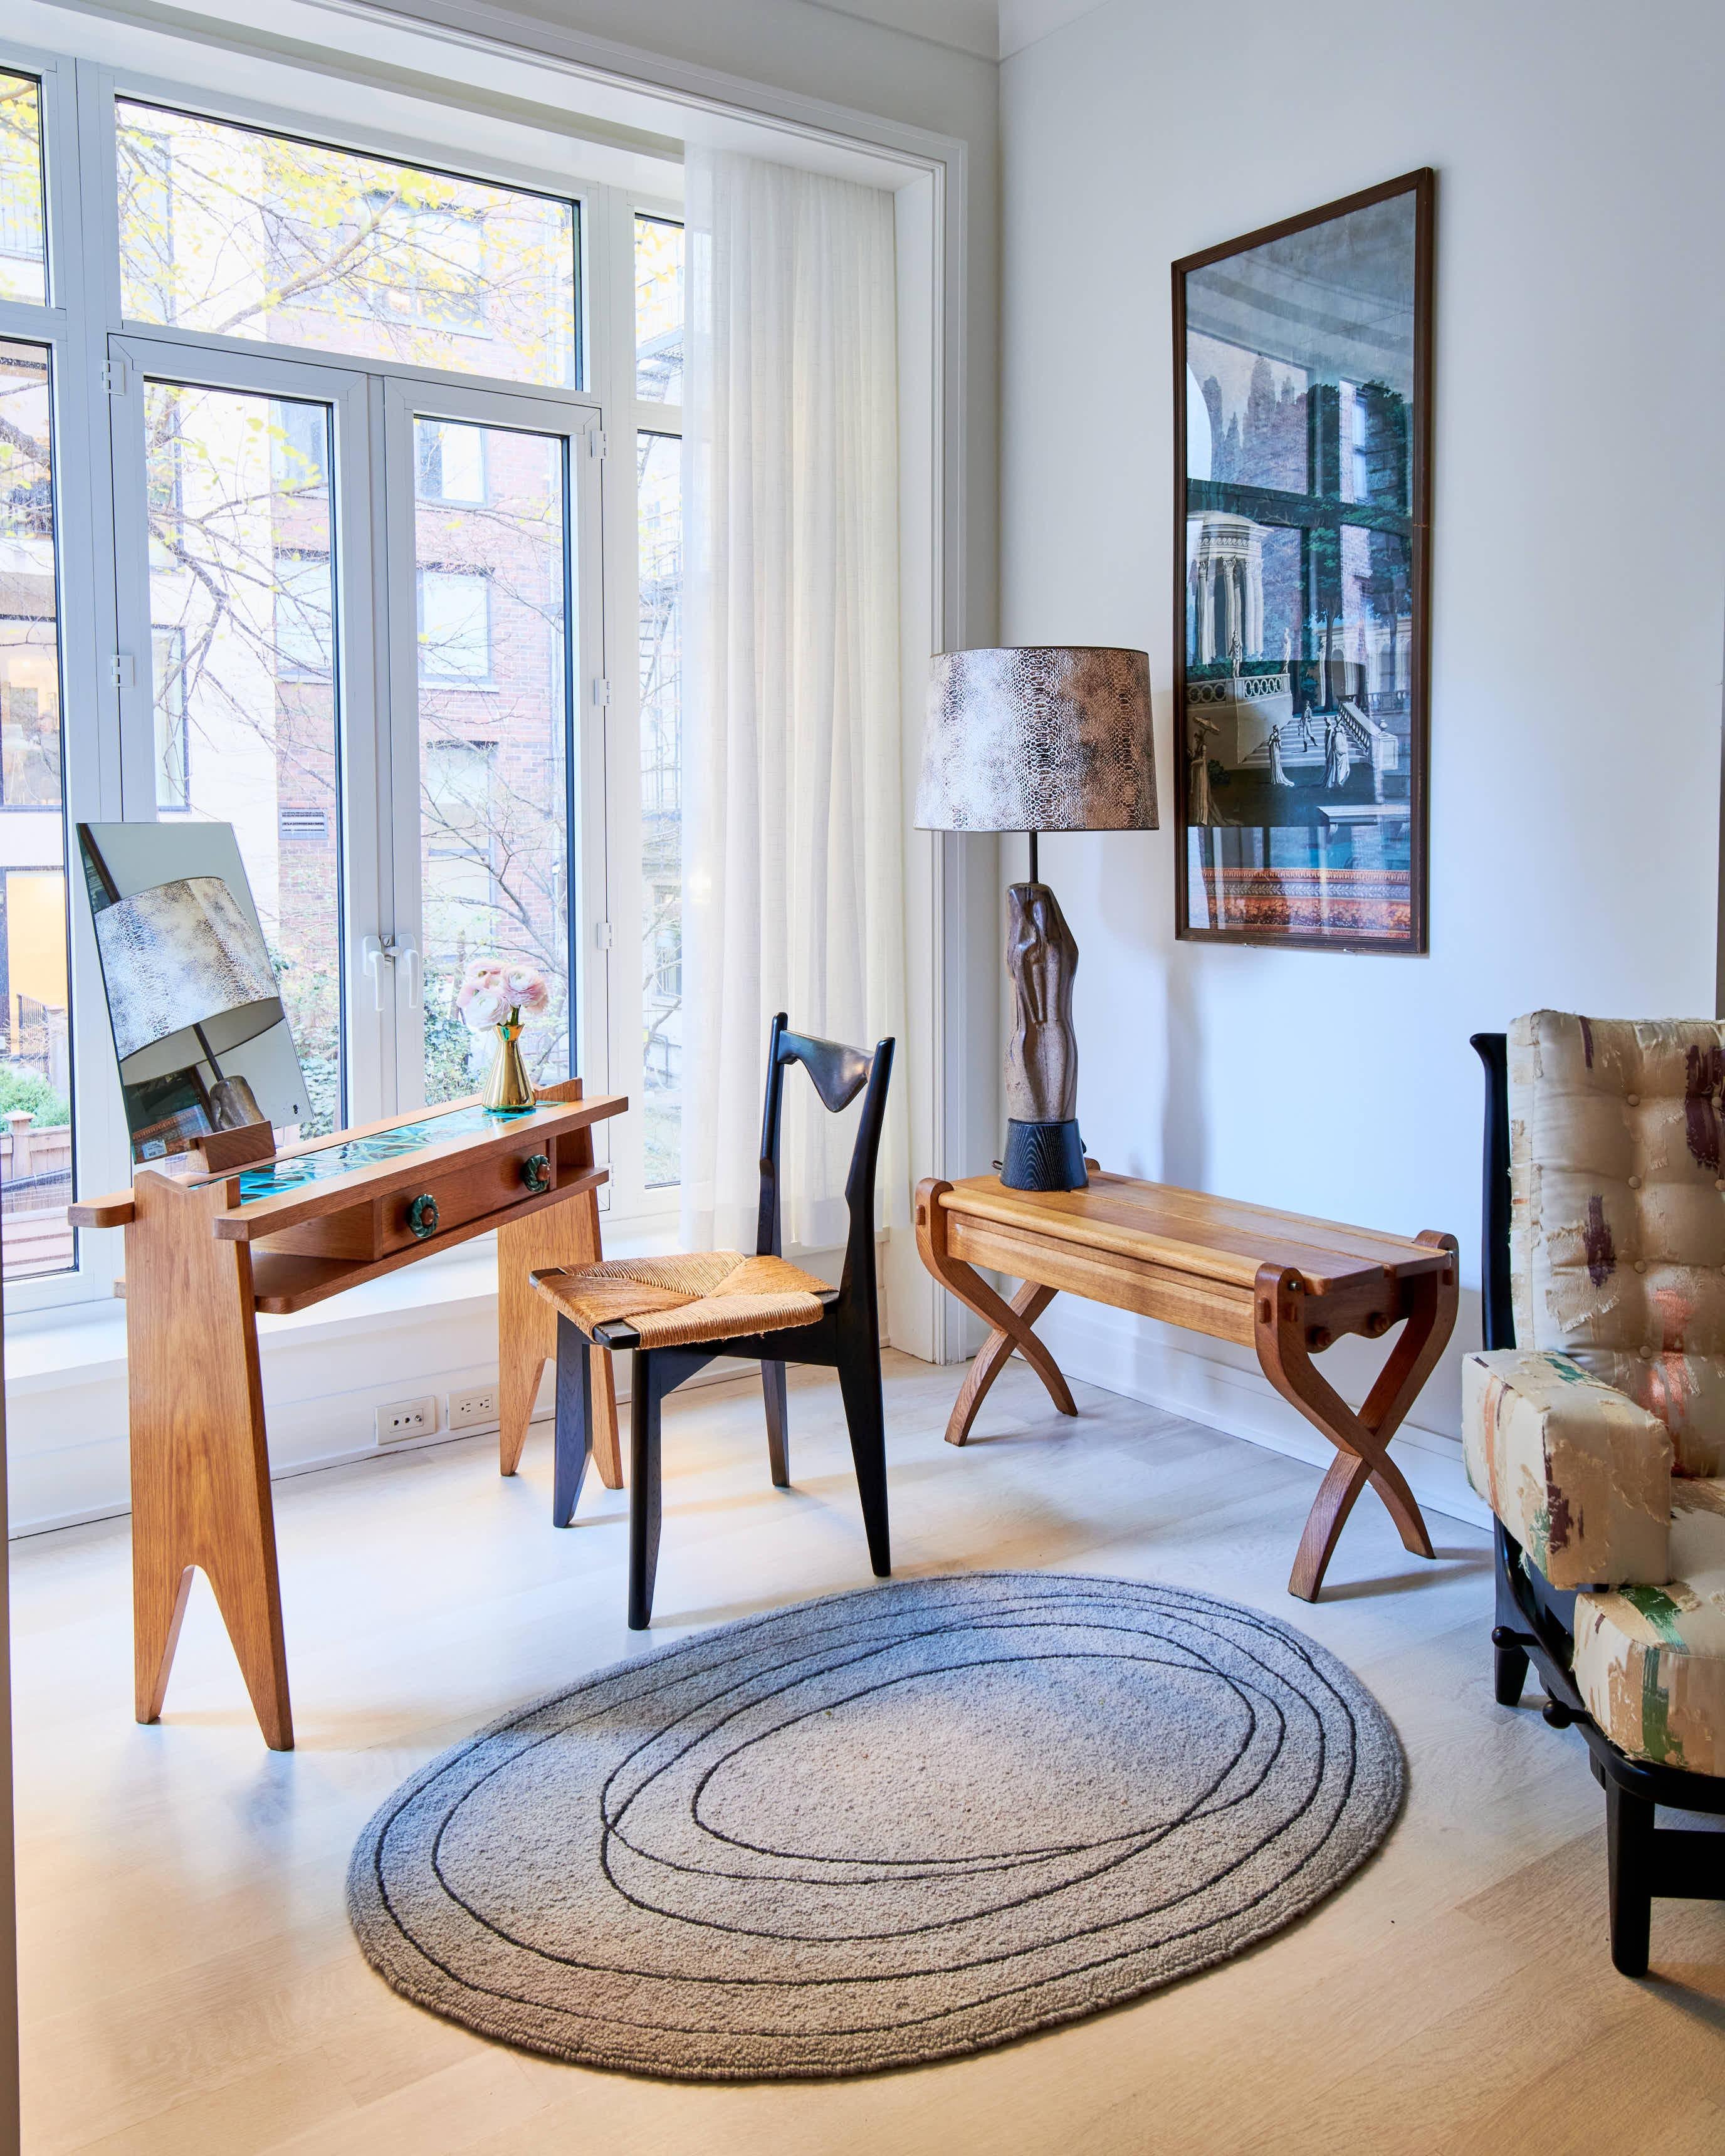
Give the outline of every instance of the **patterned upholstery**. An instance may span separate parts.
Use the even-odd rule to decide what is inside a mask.
[[[632,1326],[645,1349],[689,1345],[813,1324],[822,1317],[827,1284],[777,1255],[748,1256],[732,1251],[614,1260],[574,1269],[547,1269],[531,1275],[535,1286],[590,1338],[598,1325],[621,1322]]]
[[[1680,1475],[1725,1476],[1725,1160],[1722,1160],[1721,1095],[1725,1090],[1725,1025],[1713,1021],[1607,1022],[1543,1010],[1517,1020],[1509,1035],[1515,1336],[1521,1347],[1559,1351],[1656,1415],[1671,1431]]]
[[[1630,1756],[1704,1774],[1725,1774],[1725,1024],[1709,1020],[1630,1023],[1541,1011],[1517,1020],[1508,1034],[1514,1317],[1518,1349],[1464,1360],[1464,1440],[1470,1479],[1553,1587],[1582,1589],[1574,1608],[1574,1677],[1590,1716]]]
[[[1670,1543],[1671,1581],[1664,1585],[1641,1585],[1578,1596],[1574,1614],[1574,1676],[1588,1711],[1614,1742],[1634,1757],[1702,1774],[1725,1775],[1725,1479],[1679,1478],[1675,1484]]]
[[[1666,1581],[1673,1446],[1663,1424],[1620,1391],[1592,1378],[1566,1356],[1514,1350],[1467,1355],[1463,1363],[1464,1450],[1469,1480],[1555,1588]]]

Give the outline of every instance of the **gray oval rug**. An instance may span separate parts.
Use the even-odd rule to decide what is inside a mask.
[[[1378,1705],[1344,1666],[1294,1628],[1255,1611],[1188,1591],[1102,1578],[1003,1573],[921,1580],[803,1603],[616,1666],[503,1719],[429,1764],[395,1792],[360,1836],[349,1873],[349,1912],[367,1958],[404,1995],[487,2036],[584,2064],[683,2079],[798,2078],[852,2074],[973,2051],[1099,2010],[1223,1959],[1312,1907],[1373,1851],[1397,1814],[1404,1779],[1398,1739]]]

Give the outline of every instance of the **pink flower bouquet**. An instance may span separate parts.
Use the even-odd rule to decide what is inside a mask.
[[[542,975],[531,966],[510,963],[500,958],[482,958],[470,962],[455,994],[455,1007],[470,1030],[479,1034],[501,1023],[520,1025],[524,1014],[535,1016],[547,1010],[551,998]]]

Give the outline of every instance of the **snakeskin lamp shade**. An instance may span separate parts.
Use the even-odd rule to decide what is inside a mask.
[[[1050,832],[1158,828],[1147,655],[1140,651],[1106,647],[1023,647],[955,651],[933,658],[922,768],[914,819],[918,828],[952,830]]]

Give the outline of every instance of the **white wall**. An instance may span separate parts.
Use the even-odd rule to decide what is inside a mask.
[[[1400,1231],[1454,1229],[1476,1288],[1481,1079],[1466,1036],[1543,1004],[1610,1015],[1693,1015],[1714,1009],[1719,860],[1722,637],[1725,637],[1725,349],[1722,349],[1725,15],[1712,0],[1658,0],[1630,12],[1599,0],[1237,1],[1225,13],[1111,0],[1004,64],[1003,637],[1012,642],[1117,642],[1148,648],[1158,697],[1159,782],[1171,805],[1171,260],[1425,163],[1439,176],[1430,958],[1330,956],[1175,943],[1172,833],[1045,840],[1042,862],[1079,938],[1080,1110],[1087,1147],[1111,1168]],[[1291,1421],[1239,1356],[1127,1318],[1058,1305],[1043,1326],[1076,1370],[1278,1437]],[[1459,1428],[1459,1348],[1477,1343],[1477,1294],[1469,1293],[1450,1358],[1414,1412],[1430,1430]]]

